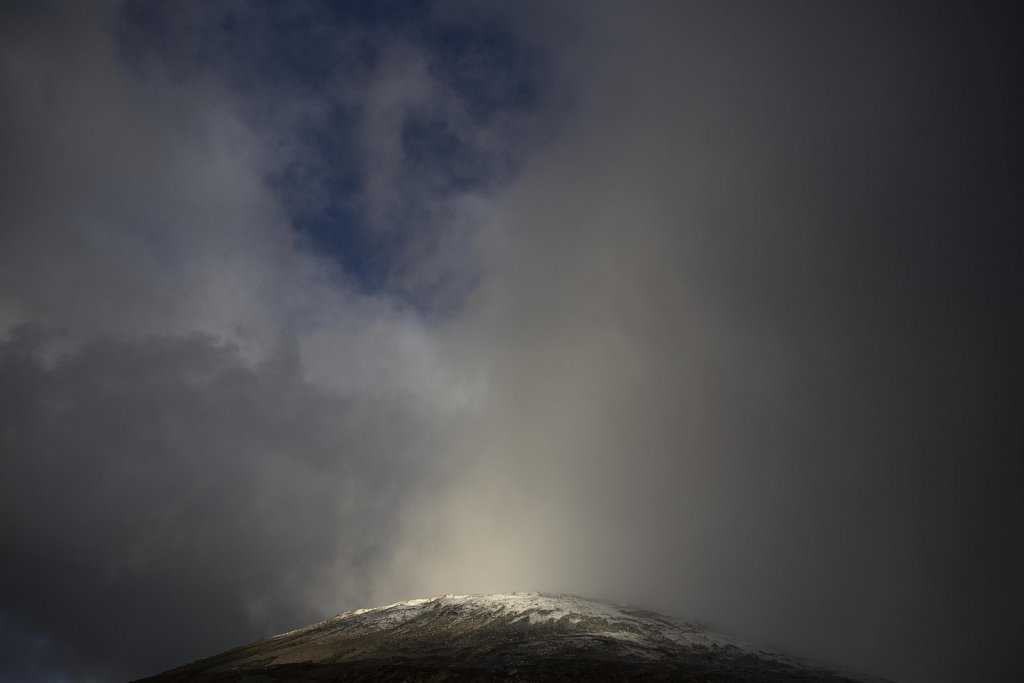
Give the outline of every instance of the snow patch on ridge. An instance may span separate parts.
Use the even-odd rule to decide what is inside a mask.
[[[666,645],[712,649],[733,648],[781,663],[794,661],[788,656],[720,634],[707,632],[692,624],[644,611],[586,599],[571,595],[530,592],[515,592],[495,594],[446,595],[402,601],[379,607],[344,612],[309,629],[328,625],[345,630],[378,631],[397,629],[414,619],[447,610],[456,610],[458,614],[473,618],[512,619],[513,623],[526,622],[530,625],[553,624],[565,619],[575,633],[619,641],[643,658],[658,658]]]
[[[380,607],[344,612],[323,623],[346,630],[352,629],[381,631],[398,628],[420,616],[454,610],[456,614],[479,619],[511,619],[513,623],[525,622],[531,625],[554,624],[564,620],[576,632],[618,640],[641,650],[654,650],[667,644],[711,646],[713,641],[692,625],[610,604],[588,600],[571,595],[517,592],[496,594],[445,595],[433,598],[404,601]]]

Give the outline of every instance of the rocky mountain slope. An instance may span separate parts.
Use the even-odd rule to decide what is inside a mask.
[[[150,683],[200,682],[205,683],[251,683],[343,681],[495,681],[604,680],[637,679],[725,683],[753,681],[767,683],[881,681],[837,672],[701,630],[696,626],[652,613],[564,595],[514,593],[489,595],[443,596],[342,613],[326,621],[212,656],[144,680]]]

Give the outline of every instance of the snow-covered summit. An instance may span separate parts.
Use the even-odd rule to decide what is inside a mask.
[[[586,599],[571,595],[530,592],[516,592],[493,594],[447,595],[432,598],[408,600],[380,607],[343,612],[331,620],[350,621],[358,616],[383,627],[393,627],[413,617],[436,610],[445,611],[456,610],[480,615],[489,614],[496,618],[503,617],[526,619],[531,624],[554,622],[566,619],[571,623],[577,623],[585,619],[602,619],[610,621],[640,623],[644,619],[636,615],[641,613],[611,604]]]
[[[621,641],[623,645],[634,649],[637,656],[658,656],[659,650],[670,644],[710,644],[713,640],[726,641],[722,636],[714,637],[692,625],[655,614],[570,595],[528,592],[493,594],[444,595],[433,598],[408,600],[374,608],[347,611],[310,628],[340,629],[349,633],[377,631],[404,631],[406,626],[415,629],[425,619],[444,619],[452,630],[483,629],[498,624],[512,629],[529,625],[576,633],[592,632]]]
[[[485,595],[445,595],[344,612],[322,622],[193,663],[148,680],[163,683],[178,681],[361,681],[421,679],[471,681],[516,680],[543,681],[570,678],[586,680],[625,679],[747,681],[766,683],[838,683],[869,680],[845,675],[702,630],[694,625],[650,612],[562,594],[530,593],[506,593]]]

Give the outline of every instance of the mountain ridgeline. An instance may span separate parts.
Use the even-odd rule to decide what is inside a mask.
[[[699,627],[650,612],[565,595],[513,593],[489,595],[443,596],[342,613],[326,621],[227,651],[143,680],[147,683],[265,683],[345,681],[484,681],[640,680],[715,683],[868,683],[883,679],[841,673],[703,630]]]

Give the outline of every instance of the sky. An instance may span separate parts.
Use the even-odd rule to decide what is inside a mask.
[[[126,681],[355,608],[432,595],[531,590],[566,592],[646,607],[834,665],[910,683],[1014,679],[1024,630],[1024,190],[1022,10],[1008,3],[618,2],[38,1],[3,2],[0,24],[0,682]]]

